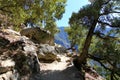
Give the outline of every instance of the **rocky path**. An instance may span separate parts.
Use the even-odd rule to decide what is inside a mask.
[[[70,58],[64,57],[66,56],[61,56],[61,62],[46,63],[41,63],[41,80],[82,80],[81,76],[77,76],[75,75],[79,73],[79,71],[77,71],[77,69],[71,65],[69,67],[68,64],[66,61]]]
[[[18,33],[10,29],[11,30],[7,29],[0,31],[0,80],[83,80],[81,74],[72,64],[68,65],[71,62],[65,62],[70,59],[63,54],[58,57],[62,59],[61,60],[60,62],[55,61],[52,63],[40,63],[40,67],[38,57],[40,60],[40,55],[37,56],[38,52],[39,51],[40,51],[39,53],[52,53],[52,51],[54,51],[54,47],[53,50],[50,48],[49,45],[44,44],[45,47],[42,46],[34,43],[28,38],[24,36],[22,36]],[[102,80],[104,79],[99,79],[93,76],[92,77],[90,72],[89,74],[85,75],[86,80]],[[49,58],[51,57],[49,54],[47,58]],[[43,51],[41,52],[41,51],[43,47]],[[50,60],[54,58],[52,56],[52,58]],[[47,52],[44,51],[47,50]],[[63,53],[65,52],[60,52]],[[89,79],[86,78],[88,77]],[[48,47],[46,47],[47,45]],[[56,61],[56,58],[55,59]]]

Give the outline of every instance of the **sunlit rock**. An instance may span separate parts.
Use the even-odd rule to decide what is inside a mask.
[[[54,41],[54,39],[50,32],[45,30],[38,27],[33,27],[35,28],[30,28],[24,29],[20,31],[20,34],[23,36],[29,37],[33,42],[38,43],[43,43],[46,44],[44,43],[51,44],[52,45]]]
[[[60,61],[60,59],[57,55],[58,53],[56,51],[54,46],[51,46],[47,44],[40,44],[38,52],[38,57],[41,62],[52,63],[50,62],[56,61]]]
[[[35,48],[37,48],[34,43],[27,38],[22,36],[21,37],[19,33],[14,31],[10,29],[3,29],[5,30],[0,30],[0,80],[30,80],[31,76],[35,75],[33,74],[39,74],[40,70],[39,59],[38,61],[37,53],[37,49]],[[33,80],[35,80],[34,78]]]

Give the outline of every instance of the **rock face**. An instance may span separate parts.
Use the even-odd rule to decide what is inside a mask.
[[[50,63],[52,63],[54,61],[60,61],[60,58],[56,55],[59,54],[65,54],[66,52],[65,47],[63,50],[63,47],[53,46],[51,46],[47,44],[41,44],[39,47],[38,53],[38,57],[41,62]]]
[[[65,48],[59,45],[51,46],[47,44],[41,44],[35,43],[28,38],[24,36],[22,36],[18,33],[10,29],[3,29],[5,30],[0,30],[0,80],[84,80],[82,76],[80,71],[77,70],[75,66],[74,67],[70,57],[66,57],[64,54],[68,53],[67,52]],[[90,72],[88,73],[87,71],[85,75],[85,80],[103,80],[102,78],[98,79],[98,74],[95,74],[95,72],[91,72],[91,71],[89,68],[85,70]]]
[[[19,33],[23,36],[26,36],[30,38],[33,42],[40,43],[44,43],[51,44],[51,46],[54,42],[54,38],[50,33],[49,31],[46,31],[38,27],[33,27],[35,28],[30,28],[24,29]]]
[[[56,46],[51,46],[47,44],[40,44],[32,42],[31,39],[28,38],[24,36],[22,36],[18,33],[10,29],[5,29],[0,31],[0,80],[37,80],[36,75],[38,76],[40,72],[40,65],[39,61],[47,63],[51,63],[55,61],[60,61],[60,58],[57,56],[58,52],[60,53],[58,54],[66,52],[63,50],[62,50],[63,48]],[[38,80],[40,79],[40,75],[38,79]]]
[[[1,30],[0,33],[0,80],[31,80],[29,79],[35,80],[30,77],[34,74],[38,74],[40,71],[40,70],[39,59],[38,61],[36,50],[37,48],[34,43],[27,38],[28,37],[23,37],[19,35],[20,34],[14,31],[9,29],[4,29],[6,30]]]

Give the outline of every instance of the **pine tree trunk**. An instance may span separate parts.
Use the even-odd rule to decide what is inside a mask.
[[[86,62],[86,60],[88,56],[88,51],[91,43],[92,37],[93,36],[96,25],[96,20],[94,23],[90,28],[88,33],[83,47],[82,52],[78,59],[79,64],[87,63]]]
[[[112,70],[110,77],[110,80],[114,80],[113,75],[114,74]]]

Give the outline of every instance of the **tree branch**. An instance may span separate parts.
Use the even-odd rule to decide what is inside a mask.
[[[7,5],[0,7],[0,10],[4,12],[11,13],[13,13],[7,9],[7,11],[5,8],[15,7],[15,5]]]
[[[106,35],[103,33],[95,33],[93,34],[100,38],[105,40],[112,39],[116,40],[120,40],[118,37],[117,37]]]
[[[104,65],[101,61],[106,59],[102,58],[98,58],[90,54],[89,54],[88,58],[89,56],[89,58],[94,60],[100,63],[100,65],[104,67],[106,69],[112,72],[112,71],[120,77],[120,74],[114,71],[114,69],[109,68]]]
[[[6,12],[11,14],[13,12],[3,9],[4,8],[0,8],[0,9],[2,12]]]
[[[103,5],[104,5],[108,4],[111,0],[107,0]]]
[[[115,80],[119,80],[118,79],[114,73],[113,76],[115,79]]]
[[[106,60],[103,58],[96,57],[90,54],[88,54],[88,57],[92,59],[99,60]]]
[[[90,58],[100,63],[101,65],[102,66],[106,69],[111,71],[111,69],[106,67],[101,61],[102,60],[106,60],[103,58],[98,58],[94,56],[89,54],[89,58]]]
[[[96,22],[103,24],[114,28],[115,27],[120,27],[120,26],[111,25],[111,24],[104,22],[103,22],[99,20]]]
[[[120,12],[114,11],[109,12],[100,14],[100,16],[105,15],[116,13],[120,13]]]

